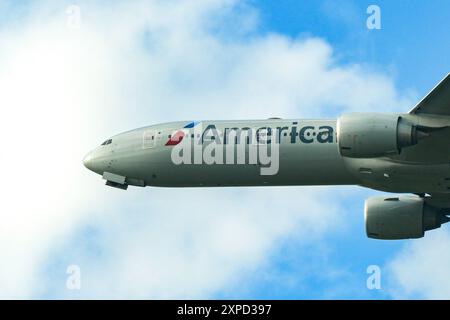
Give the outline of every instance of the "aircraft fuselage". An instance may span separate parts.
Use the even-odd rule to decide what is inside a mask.
[[[270,120],[229,121],[175,122],[140,128],[117,135],[106,141],[107,143],[93,150],[85,159],[85,165],[94,172],[103,175],[105,179],[128,185],[143,186],[174,187],[260,186],[319,185],[360,185],[380,190],[394,192],[411,192],[418,193],[435,191],[440,193],[449,191],[450,183],[446,178],[450,173],[447,163],[429,165],[411,164],[382,157],[365,159],[354,159],[341,156],[337,141],[336,120],[294,120],[268,119]],[[181,142],[185,144],[191,149],[190,161],[182,163],[173,163],[173,149],[179,147]],[[268,147],[268,155],[274,156],[272,164],[260,163],[258,147]],[[279,144],[278,155],[270,148],[270,144]],[[272,174],[262,174],[261,169],[272,167]],[[237,152],[240,144],[245,151],[238,160]],[[227,150],[234,147],[234,155],[227,158]],[[207,149],[211,143],[216,144],[214,153]],[[203,158],[209,155],[214,157],[213,161]],[[279,161],[275,165],[275,155]],[[235,146],[230,147],[234,140]]]

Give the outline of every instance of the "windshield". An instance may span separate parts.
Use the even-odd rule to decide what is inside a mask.
[[[101,144],[103,146],[108,145],[112,143],[112,139],[109,139],[107,140]]]

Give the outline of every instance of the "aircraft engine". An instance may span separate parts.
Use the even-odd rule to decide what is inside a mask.
[[[365,217],[366,233],[369,238],[389,240],[419,238],[423,237],[426,231],[438,228],[444,223],[448,222],[449,218],[438,209],[428,205],[424,199],[418,196],[402,196],[393,198],[385,197],[372,197],[366,200],[365,205]]]
[[[418,128],[398,115],[390,114],[362,113],[353,113],[344,115],[338,118],[337,125],[337,138],[340,154],[345,157],[356,158],[368,158],[384,156],[392,154],[399,154],[403,148],[417,144],[419,139],[427,136],[427,134],[417,129]]]

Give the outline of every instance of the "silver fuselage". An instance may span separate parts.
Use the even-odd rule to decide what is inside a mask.
[[[448,193],[450,186],[450,169],[447,163],[424,164],[410,163],[398,159],[386,158],[357,159],[345,158],[340,155],[336,138],[336,120],[303,120],[299,119],[289,120],[274,119],[268,120],[234,121],[203,121],[199,123],[203,129],[213,126],[222,138],[230,128],[251,128],[255,131],[263,127],[273,128],[273,137],[279,137],[279,169],[275,175],[261,175],[260,164],[175,164],[171,157],[174,146],[166,144],[179,129],[184,127],[185,139],[193,138],[198,127],[185,128],[189,121],[161,124],[133,130],[112,137],[109,144],[100,146],[89,153],[84,160],[86,167],[102,176],[106,173],[124,177],[128,185],[170,187],[254,186],[323,185],[360,185],[380,190],[394,192],[412,192],[416,193],[431,192]],[[323,136],[319,138],[322,128],[328,128],[330,137]],[[207,143],[202,140],[203,148]]]

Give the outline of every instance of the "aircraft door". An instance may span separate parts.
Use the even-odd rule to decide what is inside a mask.
[[[143,136],[143,149],[147,149],[152,148],[155,146],[156,140],[156,130],[145,130]]]
[[[157,147],[155,146],[160,146],[163,144],[162,139],[162,133],[163,132],[152,129],[150,130],[145,130],[143,136],[143,149],[147,149]]]
[[[156,145],[158,146],[162,146],[164,144],[162,140],[162,132],[160,131],[159,130],[156,134]]]

